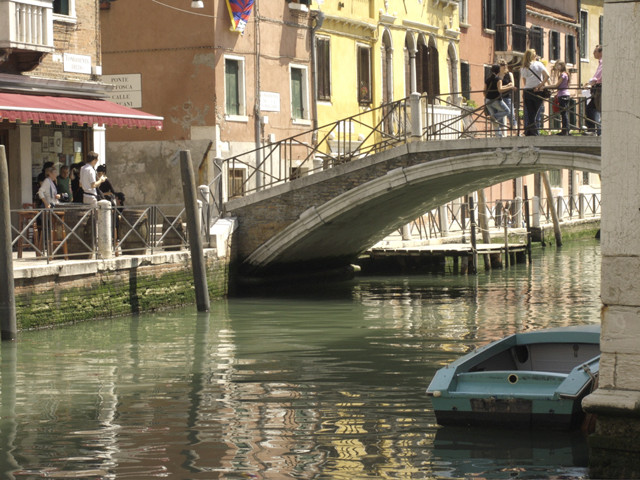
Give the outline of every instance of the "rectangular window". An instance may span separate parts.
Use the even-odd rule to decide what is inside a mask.
[[[556,31],[550,31],[549,36],[549,61],[555,61],[560,59],[560,33]]]
[[[53,0],[53,13],[56,14],[69,16],[70,14],[71,16],[70,3],[73,0]]]
[[[504,25],[506,22],[506,13],[505,0],[483,0],[483,28],[486,29],[495,31],[497,25]]]
[[[225,57],[225,114],[231,116],[245,116],[244,88],[244,61],[240,58],[233,58]]]
[[[552,187],[562,187],[562,171],[560,170],[550,170],[548,173],[549,182]]]
[[[598,44],[600,45],[604,45],[603,44],[604,39],[603,38],[604,18],[605,17],[601,16],[599,18],[599,40]]]
[[[565,60],[566,64],[575,64],[576,62],[575,36],[566,34],[565,37]]]
[[[542,27],[532,26],[529,32],[529,47],[534,49],[538,55],[543,55],[544,51],[544,30]]]
[[[243,196],[245,191],[245,187],[244,183],[246,178],[244,169],[229,169],[228,174],[228,197],[231,198]]]
[[[371,103],[371,49],[368,47],[359,45],[357,48],[357,73],[358,89],[357,96],[359,104],[367,104]]]
[[[291,117],[295,120],[309,120],[310,118],[308,104],[308,70],[306,66],[291,65],[290,70],[291,109]]]
[[[580,14],[580,27],[579,44],[580,58],[588,60],[589,56],[588,27],[588,12],[581,9]]]
[[[316,72],[317,94],[318,100],[329,101],[331,100],[331,83],[330,54],[330,42],[329,38],[318,37],[316,40]]]
[[[468,4],[467,0],[459,0],[458,2],[459,18],[459,23],[462,25],[468,25]]]
[[[470,71],[470,67],[469,63],[460,61],[461,82],[462,96],[468,100],[470,99],[471,87]]]

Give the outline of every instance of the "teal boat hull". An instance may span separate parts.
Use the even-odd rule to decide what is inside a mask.
[[[464,356],[438,371],[426,391],[432,402],[437,421],[440,425],[543,428],[547,429],[570,430],[580,427],[584,417],[580,402],[595,386],[598,373],[600,353],[599,348],[600,326],[588,326],[545,330],[511,335],[480,348]]]

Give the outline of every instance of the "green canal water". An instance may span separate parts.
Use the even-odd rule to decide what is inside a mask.
[[[425,390],[435,370],[478,346],[516,331],[599,322],[600,250],[595,240],[535,252],[533,265],[520,265],[508,270],[470,276],[365,277],[349,283],[293,292],[281,288],[213,303],[210,314],[197,314],[194,308],[21,333],[16,344],[3,344],[0,393],[0,478],[171,479],[273,479],[588,478],[586,440],[581,434],[493,430],[447,429],[438,426]]]

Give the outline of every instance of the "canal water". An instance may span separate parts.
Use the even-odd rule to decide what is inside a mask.
[[[193,308],[23,333],[15,345],[3,344],[0,395],[0,478],[174,479],[283,479],[588,478],[586,440],[581,434],[442,428],[437,425],[425,390],[436,369],[478,346],[517,331],[599,322],[600,250],[595,240],[535,252],[533,265],[519,265],[508,270],[470,276],[363,277],[349,283],[294,292],[279,289],[213,303],[210,314],[197,314]]]

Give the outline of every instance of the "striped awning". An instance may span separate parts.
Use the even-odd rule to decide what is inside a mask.
[[[53,124],[101,125],[162,130],[163,118],[105,100],[50,96],[31,95],[12,93],[0,93],[0,121],[5,120],[12,122],[44,122],[48,124]]]

